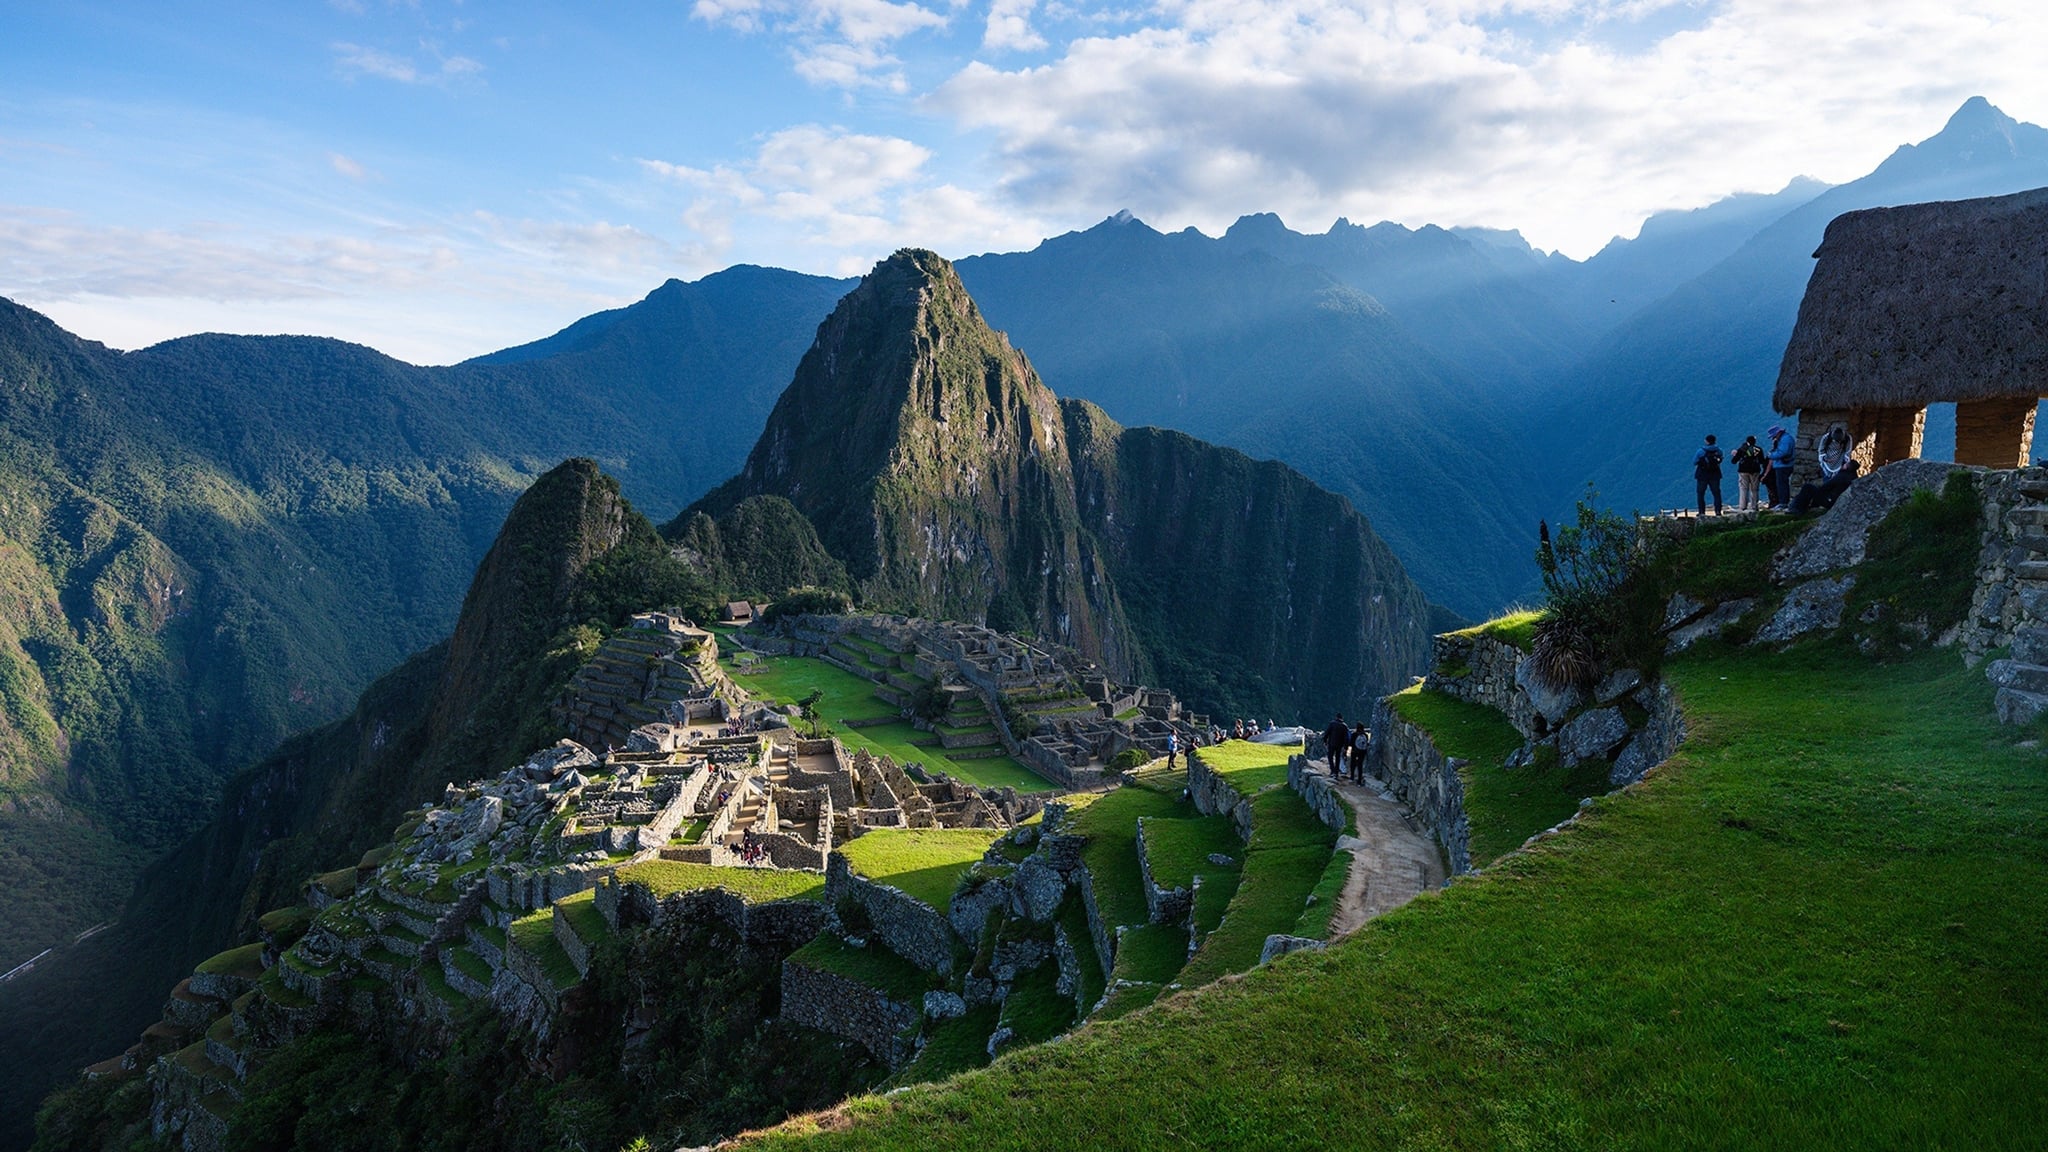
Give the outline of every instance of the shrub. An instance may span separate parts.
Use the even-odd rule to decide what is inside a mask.
[[[1589,487],[1577,505],[1574,522],[1560,527],[1553,537],[1547,523],[1540,524],[1537,560],[1548,600],[1544,616],[1536,622],[1531,650],[1536,655],[1535,670],[1557,687],[1587,686],[1608,668],[1632,665],[1651,670],[1660,657],[1661,590],[1654,575],[1659,542],[1640,533],[1633,519],[1596,507],[1597,493]]]
[[[786,616],[801,615],[844,615],[852,610],[852,600],[845,592],[834,589],[806,586],[791,589],[769,606],[763,614],[764,621],[773,622]]]

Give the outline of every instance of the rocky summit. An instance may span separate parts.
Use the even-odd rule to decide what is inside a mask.
[[[750,496],[782,495],[810,518],[827,548],[844,561],[868,606],[1035,633],[1083,652],[1125,679],[1176,680],[1193,700],[1224,714],[1301,712],[1354,706],[1396,686],[1426,661],[1429,605],[1357,510],[1286,467],[1159,429],[1124,429],[1090,403],[1057,397],[1004,335],[990,328],[949,262],[928,251],[904,250],[880,263],[826,319],[740,473],[687,511],[722,515]]]

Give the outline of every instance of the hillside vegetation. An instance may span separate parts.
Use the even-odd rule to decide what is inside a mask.
[[[2020,1054],[2048,1051],[2048,765],[1992,717],[1987,683],[1942,651],[1883,666],[1827,645],[1780,655],[1730,651],[1679,660],[1666,673],[1686,702],[1693,735],[1676,757],[1646,783],[1596,802],[1571,832],[1375,921],[1344,942],[1157,1005],[945,1084],[867,1100],[750,1139],[749,1146],[860,1148],[1442,1147],[1663,1148],[1681,1131],[1705,1145],[1761,1148],[2024,1147],[2048,1120],[2048,1065]]]

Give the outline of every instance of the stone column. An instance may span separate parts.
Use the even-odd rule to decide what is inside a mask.
[[[1865,474],[1892,462],[1920,457],[1923,443],[1926,409],[1922,407],[1863,408],[1855,410],[1850,424],[1852,454]]]
[[[1959,402],[1956,407],[1956,463],[2002,469],[2021,467],[2028,465],[2038,397],[2019,397]]]

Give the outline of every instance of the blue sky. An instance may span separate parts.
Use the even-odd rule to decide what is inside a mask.
[[[1320,231],[1336,218],[1519,228],[1536,244],[1582,257],[1659,209],[1693,207],[1735,191],[1775,189],[1802,172],[1835,181],[1865,173],[1897,144],[1930,135],[1966,96],[1982,93],[2021,119],[2048,119],[2048,6],[2002,1],[1833,0],[1185,0],[1097,5],[1055,0],[701,0],[573,5],[307,0],[266,4],[12,0],[0,8],[0,290],[84,334],[126,348],[194,330],[319,332],[356,339],[416,361],[443,362],[539,336],[582,315],[739,261],[847,275],[910,242],[955,255],[1020,248],[1128,207],[1159,227],[1219,230],[1242,212],[1277,211],[1295,227]]]

